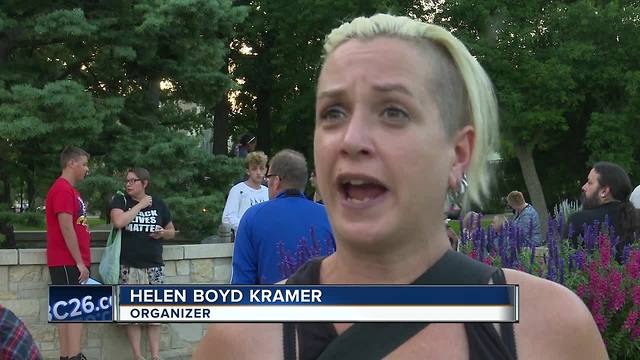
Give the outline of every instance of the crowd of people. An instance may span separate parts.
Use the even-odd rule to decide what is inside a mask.
[[[613,232],[611,237],[615,242],[615,248],[614,252],[617,260],[621,260],[625,247],[637,243],[640,238],[640,201],[640,184],[633,189],[628,173],[620,166],[614,163],[602,161],[594,164],[581,188],[581,207],[577,212],[570,214],[569,219],[557,219],[567,222],[563,228],[563,238],[569,239],[575,248],[584,247],[583,238],[588,230],[595,226],[608,225]],[[540,246],[544,245],[541,229],[540,217],[536,209],[524,200],[524,195],[518,191],[513,191],[507,195],[507,204],[512,209],[513,215],[510,219],[500,214],[494,215],[489,228],[496,233],[503,231],[505,224],[510,223],[515,226],[521,234],[521,239],[527,241],[527,245]],[[462,234],[470,239],[474,232],[481,224],[481,214],[471,211],[464,216],[462,223]],[[459,241],[456,234],[451,234],[449,238],[452,244]]]
[[[520,323],[453,323],[318,323],[212,324],[194,354],[195,359],[256,358],[314,359],[345,358],[467,358],[472,359],[561,358],[607,358],[604,343],[588,309],[576,295],[561,285],[515,270],[494,268],[456,252],[457,241],[452,240],[451,229],[443,226],[443,206],[448,191],[458,191],[464,182],[470,199],[479,204],[489,193],[490,174],[486,159],[497,143],[498,109],[491,81],[476,59],[459,40],[444,28],[404,17],[381,14],[354,19],[333,30],[326,38],[322,65],[317,84],[314,141],[314,169],[309,176],[307,160],[301,153],[285,148],[269,160],[263,152],[255,151],[257,140],[251,133],[242,137],[235,154],[245,160],[246,179],[231,187],[221,220],[235,232],[231,284],[471,284],[520,284]],[[125,171],[125,196],[116,195],[110,205],[111,224],[122,231],[120,284],[159,284],[164,282],[162,240],[174,238],[176,232],[169,209],[158,196],[150,196],[151,173],[142,167]],[[62,173],[46,195],[47,257],[52,284],[79,284],[87,281],[91,262],[85,203],[74,186],[86,176],[89,153],[71,146],[61,153]],[[622,167],[604,162],[595,164],[582,188],[584,209],[567,219],[578,246],[583,225],[608,218],[625,245],[635,241],[640,223],[632,202],[640,198],[640,186],[631,194],[631,182]],[[494,230],[498,231],[509,220],[536,245],[543,245],[539,214],[518,190],[507,194],[507,205],[514,211],[511,219],[495,217]],[[60,359],[85,359],[80,348],[83,324],[59,324]],[[142,358],[141,326],[129,323],[126,330],[135,360]],[[154,324],[147,328],[151,355],[155,360],[160,354],[160,327]],[[480,224],[480,214],[471,212],[464,216],[462,232],[473,233]],[[290,257],[302,246],[318,257],[306,262]],[[303,193],[310,178],[317,190],[312,200]],[[25,345],[25,355],[37,351]]]
[[[507,225],[512,224],[518,231],[517,237],[527,242],[527,245],[538,246],[543,246],[543,239],[541,235],[541,224],[539,214],[531,204],[525,202],[523,194],[519,191],[512,191],[507,196],[507,205],[513,213],[510,219],[503,214],[497,214],[492,216],[490,226],[487,228],[495,234],[499,234],[507,230]],[[462,219],[461,234],[459,235],[452,231],[449,223],[450,219],[445,220],[446,223],[447,235],[453,249],[459,249],[460,239],[460,235],[470,240],[474,235],[474,233],[481,225],[482,214],[472,211],[468,211]]]
[[[164,283],[164,268],[162,240],[172,239],[176,232],[168,207],[159,197],[148,195],[152,177],[147,169],[139,167],[128,169],[125,173],[124,184],[125,194],[114,196],[110,205],[110,219],[114,229],[121,229],[120,273],[119,284],[133,284],[156,285]],[[51,187],[46,198],[47,258],[52,285],[77,285],[85,283],[89,277],[89,268],[91,263],[90,242],[90,234],[88,228],[86,203],[74,187],[87,176],[89,155],[86,151],[76,147],[67,147],[60,155],[62,174]],[[62,323],[57,325],[60,354],[60,359],[80,360],[86,358],[80,349],[83,329],[82,323]],[[134,359],[143,359],[140,344],[142,331],[140,324],[128,324],[126,330],[133,354]],[[152,359],[159,359],[161,327],[157,324],[150,324],[147,328],[147,332]]]

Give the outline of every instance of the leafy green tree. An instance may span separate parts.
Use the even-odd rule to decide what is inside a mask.
[[[231,63],[233,77],[242,81],[233,117],[236,128],[254,130],[258,139],[258,147],[268,153],[286,147],[302,151],[309,159],[312,152],[312,136],[314,124],[315,84],[321,62],[322,44],[328,32],[343,22],[358,16],[372,15],[378,12],[406,13],[413,5],[414,1],[324,1],[314,0],[301,2],[276,0],[262,1],[249,1],[250,13],[246,21],[238,26],[238,34],[232,44]]]
[[[517,6],[512,2],[494,0],[482,2],[466,1],[444,2],[436,18],[438,22],[451,29],[468,45],[489,73],[495,84],[500,107],[503,156],[518,158],[523,178],[534,206],[544,216],[548,210],[539,174],[540,166],[550,185],[544,187],[555,194],[551,198],[557,201],[557,194],[578,193],[586,162],[603,159],[614,159],[629,167],[631,157],[638,152],[638,141],[629,130],[637,128],[638,118],[633,111],[639,105],[632,95],[637,91],[637,64],[629,54],[637,54],[636,44],[638,39],[637,4],[621,5],[616,1],[605,4],[589,1],[562,2],[536,1],[518,2]],[[544,162],[536,161],[539,156]]]
[[[125,171],[130,167],[144,167],[150,170],[151,179],[148,191],[152,196],[159,196],[165,200],[173,214],[175,227],[186,237],[209,235],[215,232],[216,226],[220,221],[227,191],[231,182],[240,177],[243,167],[240,159],[223,156],[213,156],[200,150],[194,139],[184,135],[180,136],[168,129],[158,128],[140,132],[139,136],[147,138],[149,142],[131,142],[109,154],[109,163],[95,166],[95,174],[87,178],[80,186],[84,193],[93,194],[95,199],[100,199],[101,208],[106,212],[112,195],[118,190],[123,190],[124,185]],[[127,164],[119,168],[114,164]]]
[[[15,177],[26,180],[30,199],[42,195],[59,170],[57,155],[67,143],[83,147],[92,154],[93,175],[86,180],[85,189],[95,196],[90,203],[96,208],[104,209],[112,191],[119,186],[119,173],[130,166],[145,166],[151,170],[162,197],[214,196],[223,197],[239,164],[201,152],[192,136],[211,126],[214,107],[218,100],[234,84],[220,69],[225,62],[234,26],[245,17],[246,9],[233,5],[230,0],[116,0],[105,2],[66,1],[11,1],[0,3],[0,151],[4,201],[9,200]],[[211,199],[197,203],[200,212],[207,205],[214,209],[223,205],[213,204]],[[177,217],[176,222],[191,228],[187,220]],[[215,229],[210,225],[203,232],[212,233]],[[47,176],[49,181],[35,181],[41,176]]]
[[[590,56],[575,64],[580,69],[581,91],[584,95],[585,101],[581,106],[589,114],[586,126],[585,143],[588,156],[588,166],[597,161],[606,160],[615,162],[623,166],[633,175],[640,176],[640,166],[637,161],[640,151],[640,140],[637,135],[640,130],[640,102],[638,98],[640,91],[640,64],[637,60],[640,52],[637,45],[640,41],[640,3],[613,1],[604,3],[581,2],[567,11],[579,12],[582,16],[575,16],[576,22],[583,26],[567,26],[566,30],[575,39],[589,39],[588,45],[592,51]]]
[[[560,140],[559,135],[568,130],[564,112],[576,103],[575,84],[571,76],[571,68],[564,60],[568,54],[564,51],[554,30],[547,27],[558,12],[545,1],[534,1],[522,2],[517,6],[504,1],[487,1],[480,5],[467,1],[451,3],[445,3],[445,10],[441,15],[445,26],[456,29],[456,33],[470,48],[490,74],[494,82],[500,106],[501,128],[503,135],[502,153],[515,155],[519,161],[525,182],[534,207],[546,220],[547,207],[534,160],[534,149],[551,147]]]

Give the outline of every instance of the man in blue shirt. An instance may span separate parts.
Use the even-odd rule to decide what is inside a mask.
[[[269,169],[265,178],[268,183],[269,196],[270,200],[253,206],[247,210],[242,218],[236,235],[232,263],[231,284],[273,284],[286,278],[294,272],[309,258],[331,254],[335,249],[335,243],[326,211],[324,206],[307,199],[303,193],[308,177],[306,160],[302,154],[296,151],[286,149],[277,153],[271,160]]]
[[[515,211],[515,215],[513,222],[520,230],[524,237],[531,243],[531,242],[537,246],[542,246],[542,240],[540,227],[541,227],[539,215],[533,206],[525,202],[523,194],[518,191],[513,191],[507,195],[507,199],[508,205]]]

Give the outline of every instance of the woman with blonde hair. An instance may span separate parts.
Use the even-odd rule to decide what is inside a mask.
[[[464,216],[463,221],[462,232],[464,232],[467,237],[470,237],[477,228],[481,226],[480,221],[481,215],[473,211],[470,211]]]
[[[482,68],[461,42],[443,28],[404,17],[379,14],[368,18],[358,18],[333,30],[325,42],[325,56],[317,84],[314,150],[317,178],[335,235],[337,251],[330,256],[310,261],[287,280],[289,284],[472,284],[507,283],[520,284],[520,322],[516,324],[392,323],[217,324],[211,326],[195,355],[195,359],[205,359],[214,351],[222,358],[233,358],[292,359],[332,358],[461,359],[607,358],[604,345],[589,311],[577,296],[562,286],[515,270],[497,270],[451,250],[442,221],[442,208],[448,187],[455,190],[466,172],[470,181],[467,193],[477,203],[489,190],[489,171],[486,159],[497,140],[497,107],[490,81]],[[389,330],[407,337],[386,336]],[[367,342],[352,342],[358,338]]]
[[[491,224],[491,226],[496,233],[500,232],[505,225],[508,224],[508,220],[504,215],[498,214],[493,217]]]

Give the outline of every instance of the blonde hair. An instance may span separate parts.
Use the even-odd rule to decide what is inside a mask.
[[[266,167],[266,166],[268,159],[267,155],[264,152],[260,151],[255,151],[248,154],[246,155],[244,163],[245,163],[245,167],[248,171],[250,169],[252,165]]]
[[[507,197],[507,201],[510,206],[521,206],[525,204],[525,202],[524,197],[522,193],[518,191],[513,191],[509,193]]]
[[[473,232],[476,228],[480,226],[479,222],[480,214],[479,214],[475,212],[471,211],[464,216],[463,221],[463,228],[470,232]]]
[[[453,111],[461,111],[460,116],[452,116],[448,121],[442,120],[445,131],[451,139],[458,129],[471,124],[475,130],[475,143],[468,174],[470,180],[467,194],[472,201],[479,203],[489,195],[492,177],[487,159],[488,154],[495,149],[498,141],[498,116],[497,103],[491,81],[482,67],[466,48],[463,43],[442,27],[421,22],[410,18],[385,14],[377,14],[370,17],[359,17],[334,29],[327,37],[324,45],[325,59],[342,44],[351,39],[371,39],[383,36],[393,37],[413,42],[423,48],[435,48],[435,54],[441,52],[444,58],[449,60],[442,64],[435,63],[431,66],[451,66],[455,68],[453,72],[446,71],[449,78],[442,82],[446,87],[444,91],[461,92],[456,98],[464,105],[452,106],[442,110],[443,102],[448,101],[447,97],[438,94],[442,89],[434,88],[441,114],[449,114]],[[455,89],[457,83],[460,89]]]
[[[501,228],[507,223],[508,223],[508,219],[503,215],[495,215],[493,219],[491,225],[496,232],[500,231]]]

